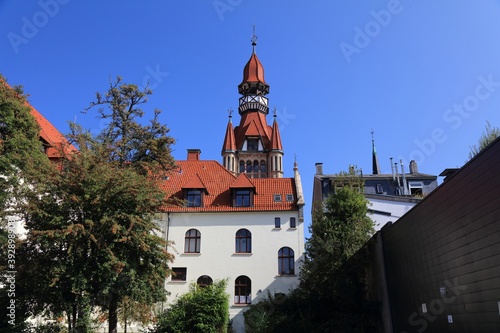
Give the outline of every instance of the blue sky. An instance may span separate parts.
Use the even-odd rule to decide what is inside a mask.
[[[354,163],[366,173],[371,173],[371,129],[374,133],[382,173],[390,173],[390,158],[418,161],[420,172],[438,175],[445,168],[462,166],[488,121],[494,126],[500,126],[500,0],[470,1],[459,0],[319,1],[208,0],[204,1],[80,1],[70,0],[10,1],[0,1],[0,71],[12,84],[23,84],[32,104],[63,133],[68,132],[68,120],[76,120],[87,129],[98,131],[102,125],[95,117],[96,112],[80,113],[94,98],[96,91],[105,91],[110,79],[120,75],[127,82],[141,85],[148,81],[154,93],[145,109],[151,115],[154,108],[163,110],[161,118],[177,141],[173,157],[184,160],[187,148],[200,148],[204,159],[220,160],[229,107],[237,110],[238,100],[237,86],[241,81],[243,68],[251,54],[252,25],[256,25],[258,38],[257,53],[265,68],[265,77],[271,87],[269,97],[271,108],[276,107],[285,153],[285,176],[292,176],[294,155],[299,163],[306,197],[308,223],[315,162],[324,162],[324,173],[337,173]]]

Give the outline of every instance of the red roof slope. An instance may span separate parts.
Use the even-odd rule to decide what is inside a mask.
[[[166,204],[161,210],[165,212],[226,212],[249,211],[291,211],[298,210],[296,203],[296,192],[295,183],[293,178],[271,178],[253,179],[249,180],[245,175],[237,177],[232,174],[217,161],[211,160],[185,161],[177,161],[178,168],[169,172],[162,181],[161,186],[163,190],[167,193],[167,199],[172,198],[183,199],[183,190],[193,177],[198,178],[201,183],[205,186],[208,193],[204,195],[203,202],[203,207],[187,207],[176,204]],[[248,180],[250,185],[255,185],[255,193],[253,199],[254,205],[251,207],[233,207],[231,189],[235,185],[245,185],[239,181],[245,178]],[[280,194],[282,199],[280,202],[274,202],[274,194]],[[286,201],[286,194],[293,194],[294,201]]]
[[[51,159],[56,159],[64,156],[62,155],[76,152],[77,150],[74,146],[69,143],[62,133],[58,131],[55,127],[32,106],[28,102],[27,104],[31,109],[31,114],[33,115],[40,127],[40,138],[44,141],[47,146],[46,155]]]

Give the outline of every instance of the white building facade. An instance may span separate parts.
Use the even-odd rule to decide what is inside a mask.
[[[164,177],[162,185],[170,199],[177,199],[177,204],[166,205],[161,215],[160,224],[165,238],[173,243],[171,250],[175,257],[171,266],[174,273],[166,280],[166,290],[170,292],[169,303],[188,291],[191,284],[205,285],[217,280],[227,279],[227,292],[229,296],[230,316],[234,332],[245,332],[243,313],[252,304],[271,295],[286,294],[298,286],[300,269],[304,251],[304,236],[303,213],[304,201],[301,180],[296,162],[293,169],[293,177],[285,179],[282,158],[284,153],[275,113],[272,126],[267,124],[269,86],[264,79],[264,69],[256,55],[254,38],[252,55],[244,69],[242,83],[237,87],[241,96],[238,110],[241,117],[239,125],[233,128],[231,112],[222,149],[222,164],[212,160],[200,160],[200,150],[190,149],[186,160],[177,162],[177,167]]]

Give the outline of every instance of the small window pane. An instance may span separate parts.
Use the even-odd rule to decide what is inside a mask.
[[[295,217],[291,217],[290,220],[290,228],[296,228],[296,219]]]
[[[281,228],[281,221],[279,217],[276,217],[275,220],[275,228]]]
[[[173,267],[172,270],[172,275],[171,280],[174,281],[186,281],[187,273],[187,268],[185,267]]]
[[[286,197],[286,201],[288,202],[292,202],[294,201],[293,194],[287,194]]]
[[[274,194],[274,201],[277,202],[281,202],[282,200],[282,198],[280,194]]]

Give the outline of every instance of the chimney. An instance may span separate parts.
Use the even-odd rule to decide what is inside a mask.
[[[315,164],[316,168],[316,174],[319,175],[323,175],[323,163],[317,163]]]
[[[187,149],[187,160],[190,161],[196,161],[200,160],[201,149]]]
[[[416,160],[411,160],[410,163],[409,168],[410,174],[418,174],[418,167],[416,162],[414,161]]]

